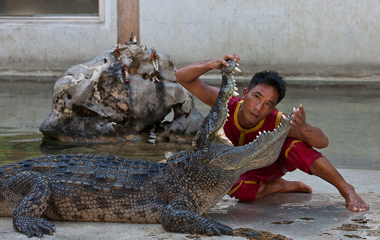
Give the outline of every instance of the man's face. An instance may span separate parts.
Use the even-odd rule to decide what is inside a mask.
[[[241,127],[245,129],[249,129],[255,127],[260,121],[264,119],[274,110],[278,100],[279,95],[275,88],[266,84],[259,84],[248,92],[247,87],[243,91],[243,98],[244,102],[238,113],[238,120]]]

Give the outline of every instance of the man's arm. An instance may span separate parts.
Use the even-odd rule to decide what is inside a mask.
[[[228,54],[223,56],[216,59],[196,62],[177,70],[175,75],[177,82],[187,89],[189,91],[207,105],[212,106],[216,100],[219,90],[219,88],[208,85],[202,81],[199,77],[205,73],[211,70],[217,69],[221,69],[223,65],[228,66],[227,60],[230,59],[234,61],[239,62],[239,58],[237,54]]]
[[[327,137],[322,131],[320,128],[313,126],[309,124],[305,121],[306,117],[306,115],[304,109],[302,105],[300,105],[299,108],[294,110],[293,112],[294,112],[296,116],[292,115],[292,116],[295,121],[290,122],[293,127],[289,132],[288,137],[296,138],[304,140],[307,143],[313,147],[321,149],[327,147],[329,143],[329,141]]]

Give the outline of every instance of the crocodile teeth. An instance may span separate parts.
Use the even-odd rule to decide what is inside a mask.
[[[240,64],[236,63],[235,64],[236,66],[240,66]]]
[[[241,70],[237,67],[236,66],[234,70],[238,72],[241,72]]]
[[[235,90],[232,95],[234,96],[238,96],[239,94],[239,92],[238,94]]]
[[[229,113],[227,113],[227,118],[230,117]]]
[[[238,91],[238,88],[236,87],[234,87],[234,91]]]

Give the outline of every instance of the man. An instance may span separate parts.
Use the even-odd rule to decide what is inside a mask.
[[[299,192],[312,193],[312,188],[302,182],[287,181],[281,178],[287,171],[292,171],[298,168],[303,171],[320,177],[336,187],[345,200],[347,207],[352,211],[365,211],[370,207],[357,194],[353,186],[347,183],[326,157],[312,148],[324,148],[328,146],[328,139],[322,130],[307,123],[304,109],[301,104],[298,109],[294,109],[294,121],[290,121],[292,126],[279,158],[275,163],[265,168],[249,171],[242,175],[237,183],[231,188],[229,195],[243,201],[253,201],[266,195],[276,193]],[[285,83],[277,72],[260,72],[254,76],[248,88],[244,88],[242,98],[232,97],[229,102],[230,117],[224,127],[227,137],[236,145],[243,145],[253,140],[259,130],[273,130],[283,118],[283,114],[279,111],[275,107],[285,95]],[[183,86],[207,105],[212,106],[218,96],[219,88],[207,85],[199,77],[210,70],[221,69],[223,65],[228,66],[227,60],[230,59],[239,62],[239,57],[235,54],[228,54],[216,59],[196,62],[180,69],[176,73],[177,82]]]

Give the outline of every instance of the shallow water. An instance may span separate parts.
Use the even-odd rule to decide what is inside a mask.
[[[279,110],[289,113],[293,107],[303,104],[307,114],[307,121],[321,128],[329,138],[330,144],[328,148],[320,150],[336,167],[372,169],[380,169],[380,133],[377,122],[380,117],[380,87],[369,85],[365,86],[353,85],[349,86],[321,85],[306,86],[302,85],[289,85],[285,99],[278,106]],[[1,77],[0,82],[0,117],[0,164],[24,159],[41,155],[67,153],[88,153],[108,155],[109,154],[126,157],[156,161],[164,159],[170,154],[189,149],[191,145],[166,142],[157,142],[153,144],[146,140],[138,142],[132,142],[113,144],[80,144],[42,143],[42,135],[37,128],[50,113],[52,101],[52,90],[55,78],[42,77],[17,78],[13,77],[9,78]],[[203,114],[207,114],[209,107],[195,99],[196,108]],[[246,83],[242,83],[237,85],[241,92]]]
[[[279,109],[285,109],[285,111],[291,111],[291,106],[297,106],[302,103],[305,109],[307,115],[306,119],[310,124],[320,127],[329,139],[329,147],[320,151],[335,165],[341,167],[371,169],[375,168],[380,169],[380,131],[378,125],[378,120],[380,117],[380,89],[369,86],[364,87],[360,86],[317,86],[310,88],[302,88],[298,87],[290,88],[285,99],[279,105]]]

